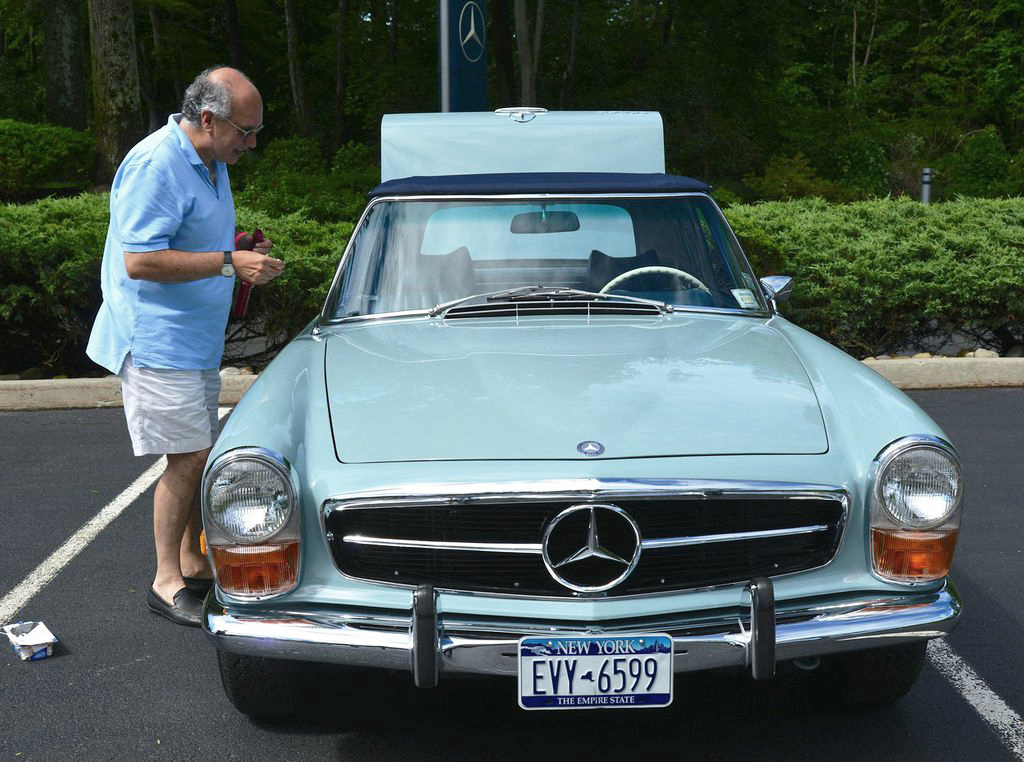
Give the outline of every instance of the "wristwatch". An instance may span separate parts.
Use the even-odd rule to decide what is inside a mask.
[[[232,260],[232,251],[226,250],[223,252],[224,256],[224,262],[221,269],[221,275],[225,277],[234,277],[236,273]]]

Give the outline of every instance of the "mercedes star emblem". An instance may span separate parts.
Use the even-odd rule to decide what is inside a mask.
[[[600,442],[592,441],[585,441],[578,444],[577,447],[578,452],[586,456],[599,456],[605,452],[605,447]]]
[[[641,540],[639,528],[634,519],[618,506],[607,504],[580,504],[571,506],[557,514],[545,528],[542,545],[542,555],[545,566],[553,578],[562,585],[576,592],[593,593],[609,590],[624,581],[635,569],[641,555]]]
[[[463,7],[460,14],[458,27],[460,45],[463,55],[468,62],[475,63],[480,59],[484,51],[485,22],[482,10],[476,2],[467,2]]]

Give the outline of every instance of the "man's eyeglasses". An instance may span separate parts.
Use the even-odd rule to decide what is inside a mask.
[[[264,129],[263,123],[250,129],[244,129],[236,124],[231,120],[225,117],[219,117],[224,121],[228,122],[232,126],[241,133],[243,139],[247,138],[251,135],[255,136]]]

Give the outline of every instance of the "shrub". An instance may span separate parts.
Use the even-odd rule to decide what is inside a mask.
[[[1006,349],[996,331],[1001,329],[1019,337],[1024,326],[1024,294],[1018,274],[1024,269],[1024,200],[965,200],[925,206],[902,197],[832,206],[819,199],[732,207],[726,212],[756,270],[761,274],[786,272],[796,277],[794,296],[786,310],[797,323],[859,357],[909,349],[929,349],[955,332],[968,333],[986,345]]]
[[[737,193],[727,188],[721,187],[715,187],[711,195],[717,203],[722,209],[739,204],[743,203],[743,198]]]
[[[1007,177],[1011,163],[1011,159],[994,127],[990,126],[980,131],[965,137],[953,152],[941,162],[942,166],[938,181],[944,197],[949,198],[959,195],[982,197],[998,197],[1006,192]]]
[[[816,175],[806,157],[799,153],[792,157],[775,157],[769,160],[762,176],[748,175],[743,178],[744,183],[753,190],[757,197],[764,200],[786,200],[805,197],[819,197],[829,199],[837,197],[840,191],[834,184]]]
[[[844,134],[836,138],[829,151],[830,162],[826,165],[824,161],[820,164],[823,174],[835,182],[841,190],[841,194],[848,200],[873,198],[886,195],[888,191],[888,178],[890,171],[890,162],[883,144],[875,136],[862,132],[851,134]]]
[[[46,191],[82,190],[88,186],[95,149],[92,133],[76,131],[68,128],[19,122],[0,118],[0,199],[16,199]]]
[[[84,354],[89,333],[101,300],[100,269],[109,213],[109,194],[83,194],[72,198],[48,199],[24,205],[0,204],[0,342],[6,351],[0,354],[0,373],[19,372],[32,365],[41,365],[52,374],[80,375],[99,371]],[[229,326],[228,358],[258,363],[270,356],[310,320],[320,307],[352,227],[351,222],[320,223],[302,218],[298,213],[274,217],[239,206],[236,219],[240,228],[251,230],[258,225],[274,242],[274,253],[287,261],[285,273],[270,286],[254,288],[246,319]]]
[[[225,355],[230,361],[264,364],[318,313],[322,306],[339,261],[354,225],[347,221],[324,223],[306,219],[297,213],[269,219],[250,209],[238,208],[235,223],[242,229],[251,230],[258,226],[274,242],[273,255],[284,260],[286,264],[283,274],[270,285],[253,288],[246,317],[229,325]]]
[[[273,216],[281,216],[298,212],[311,219],[323,222],[355,218],[366,204],[366,192],[379,182],[379,167],[369,148],[360,144],[350,143],[338,150],[329,165],[324,160],[317,144],[310,139],[293,138],[272,141],[263,152],[255,154],[232,170],[233,183],[239,186],[234,195],[238,203]]]
[[[84,355],[85,341],[100,301],[99,267],[109,214],[107,194],[84,194],[73,198],[49,199],[30,204],[0,206],[0,342],[6,349],[0,356],[1,372],[17,372],[31,365],[43,365],[55,372],[77,373],[92,367]]]

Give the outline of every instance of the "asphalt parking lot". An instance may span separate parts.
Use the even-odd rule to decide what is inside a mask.
[[[524,713],[516,707],[515,686],[508,681],[461,681],[424,696],[410,689],[408,677],[325,674],[317,713],[297,720],[255,723],[234,710],[221,691],[214,652],[198,630],[177,627],[145,610],[145,595],[152,569],[150,480],[160,470],[156,458],[132,458],[120,409],[0,412],[0,460],[3,464],[0,498],[0,619],[40,619],[62,639],[53,658],[35,663],[20,662],[5,646],[0,655],[0,685],[4,716],[0,724],[0,759],[266,759],[282,757],[344,759],[566,759],[622,756],[667,759],[1024,759],[1024,675],[1018,648],[1024,634],[1024,599],[1017,584],[1024,571],[1018,490],[1020,453],[1024,450],[1024,388],[911,392],[912,396],[939,421],[964,455],[969,498],[953,576],[966,602],[964,620],[943,645],[932,648],[923,675],[910,695],[890,709],[851,712],[824,702],[794,678],[759,684],[737,675],[681,675],[671,708],[638,712]]]

